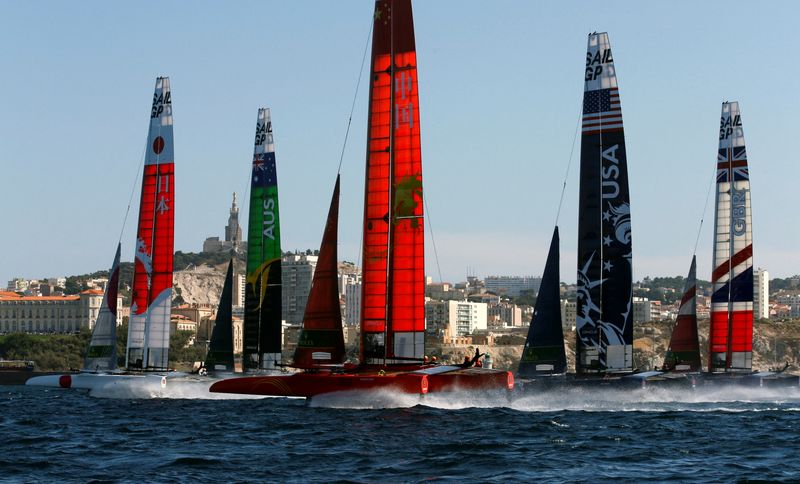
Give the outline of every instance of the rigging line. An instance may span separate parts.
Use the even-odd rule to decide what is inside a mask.
[[[144,165],[145,155],[147,149],[148,143],[146,139],[140,158],[140,163],[135,174],[134,181],[132,186],[130,195],[122,225],[118,242],[121,243],[121,242],[126,225],[132,203],[133,198],[135,194],[135,190],[137,185],[137,181],[142,170]],[[148,135],[149,133],[149,127],[148,129]]]
[[[714,169],[712,174],[711,181],[709,184],[702,213],[700,222],[697,233],[696,240],[693,252],[693,257],[696,253],[704,221],[707,210],[707,206],[712,188],[715,185],[717,168],[715,164]]]
[[[567,169],[565,174],[558,206],[555,224],[557,227],[559,220],[565,194],[568,178],[573,160],[574,150],[577,138],[577,134],[581,124],[583,109],[583,101],[581,100],[579,113],[573,137],[573,140],[568,161]]]
[[[338,166],[337,171],[337,175],[340,174],[347,143],[352,122],[352,119],[363,74],[364,67],[370,39],[371,40],[374,23],[374,16],[370,22],[367,38],[365,44],[358,76],[357,83],[353,98],[349,115]],[[362,230],[357,256],[356,267],[360,267],[364,239],[364,235]]]
[[[427,197],[423,197],[423,201],[425,210],[426,218],[428,222],[430,234],[431,234],[431,240],[433,248],[437,269],[440,283],[444,281],[443,280],[436,246],[435,241],[430,215],[430,211],[427,204]]]
[[[366,41],[359,71],[356,88],[354,94],[349,115],[345,134],[337,170],[337,174],[341,173],[341,168],[351,126],[353,114],[355,107],[359,90],[363,75],[363,71],[370,40],[372,33],[374,22],[374,17],[371,22]]]

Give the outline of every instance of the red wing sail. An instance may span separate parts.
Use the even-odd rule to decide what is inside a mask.
[[[169,78],[159,77],[156,82],[151,114],[142,187],[137,236],[131,313],[129,324],[127,363],[128,367],[168,368],[169,331],[173,264],[174,220],[174,157],[172,108]]]
[[[365,194],[364,243],[362,279],[362,362],[381,363],[398,358],[422,358],[424,350],[424,241],[421,157],[416,58],[411,0],[377,0],[375,8],[371,68],[366,189]]]
[[[339,184],[338,175],[324,232],[312,285],[306,305],[303,321],[303,326],[294,355],[294,366],[302,368],[312,368],[321,364],[336,364],[344,362],[345,354],[338,286],[338,262],[337,252],[338,230]]]

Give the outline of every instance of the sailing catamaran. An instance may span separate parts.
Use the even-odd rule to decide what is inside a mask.
[[[156,82],[151,111],[140,203],[135,258],[131,313],[129,321],[125,370],[116,371],[115,345],[116,339],[116,299],[118,280],[119,247],[103,303],[107,310],[101,313],[95,328],[85,364],[92,373],[43,377],[29,380],[27,384],[34,385],[86,388],[91,390],[110,385],[129,385],[147,391],[164,387],[169,370],[168,359],[173,262],[175,184],[174,174],[173,123],[170,83],[168,77],[158,77]]]
[[[73,388],[91,388],[97,381],[90,374],[113,372],[117,367],[116,334],[117,324],[117,304],[119,277],[119,267],[121,248],[121,244],[118,244],[113,264],[109,273],[109,278],[101,305],[84,361],[83,370],[79,373],[74,373],[59,375],[46,375],[34,377],[27,380],[26,385],[35,386]]]
[[[705,383],[724,383],[731,382],[763,385],[798,385],[798,376],[782,372],[752,372],[753,306],[754,285],[753,276],[753,249],[751,203],[749,171],[739,102],[722,102],[717,161],[715,219],[710,330],[708,370],[703,379]]]
[[[640,374],[633,378],[632,261],[631,225],[626,152],[620,98],[613,57],[607,33],[589,33],[585,65],[581,145],[576,326],[576,372],[568,375],[561,327],[558,258],[558,228],[555,229],[533,317],[518,370],[518,378],[522,388],[536,389],[553,385],[643,385]]]
[[[455,366],[437,366],[424,364],[424,247],[421,155],[416,55],[411,0],[376,0],[372,46],[364,218],[360,362],[359,366],[339,364],[343,348],[339,347],[340,316],[323,315],[316,306],[308,307],[304,320],[304,332],[294,363],[305,370],[291,375],[228,379],[211,385],[212,392],[309,397],[337,391],[382,389],[395,392],[420,394],[457,388],[470,389],[512,389],[513,377],[510,372]],[[330,299],[336,271],[327,267],[313,282],[311,299],[323,301]],[[338,178],[319,260],[336,261],[335,244],[326,242],[338,214]]]

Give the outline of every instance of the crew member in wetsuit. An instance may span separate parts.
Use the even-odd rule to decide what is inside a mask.
[[[480,358],[484,356],[484,354],[479,353],[479,348],[476,347],[475,355],[474,355],[472,359],[471,359],[467,356],[465,356],[465,360],[461,367],[466,368],[472,367],[474,365],[480,360]]]

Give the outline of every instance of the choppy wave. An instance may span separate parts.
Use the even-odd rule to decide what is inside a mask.
[[[0,462],[6,479],[26,481],[264,481],[295,482],[338,480],[380,482],[439,480],[501,481],[626,479],[631,480],[728,480],[741,479],[790,480],[800,474],[796,428],[800,427],[800,391],[727,389],[710,392],[635,391],[549,392],[509,400],[506,396],[430,395],[424,397],[341,394],[305,401],[284,399],[236,400],[207,400],[192,398],[194,389],[173,398],[94,398],[82,392],[25,387],[0,387],[0,425],[4,436]]]

